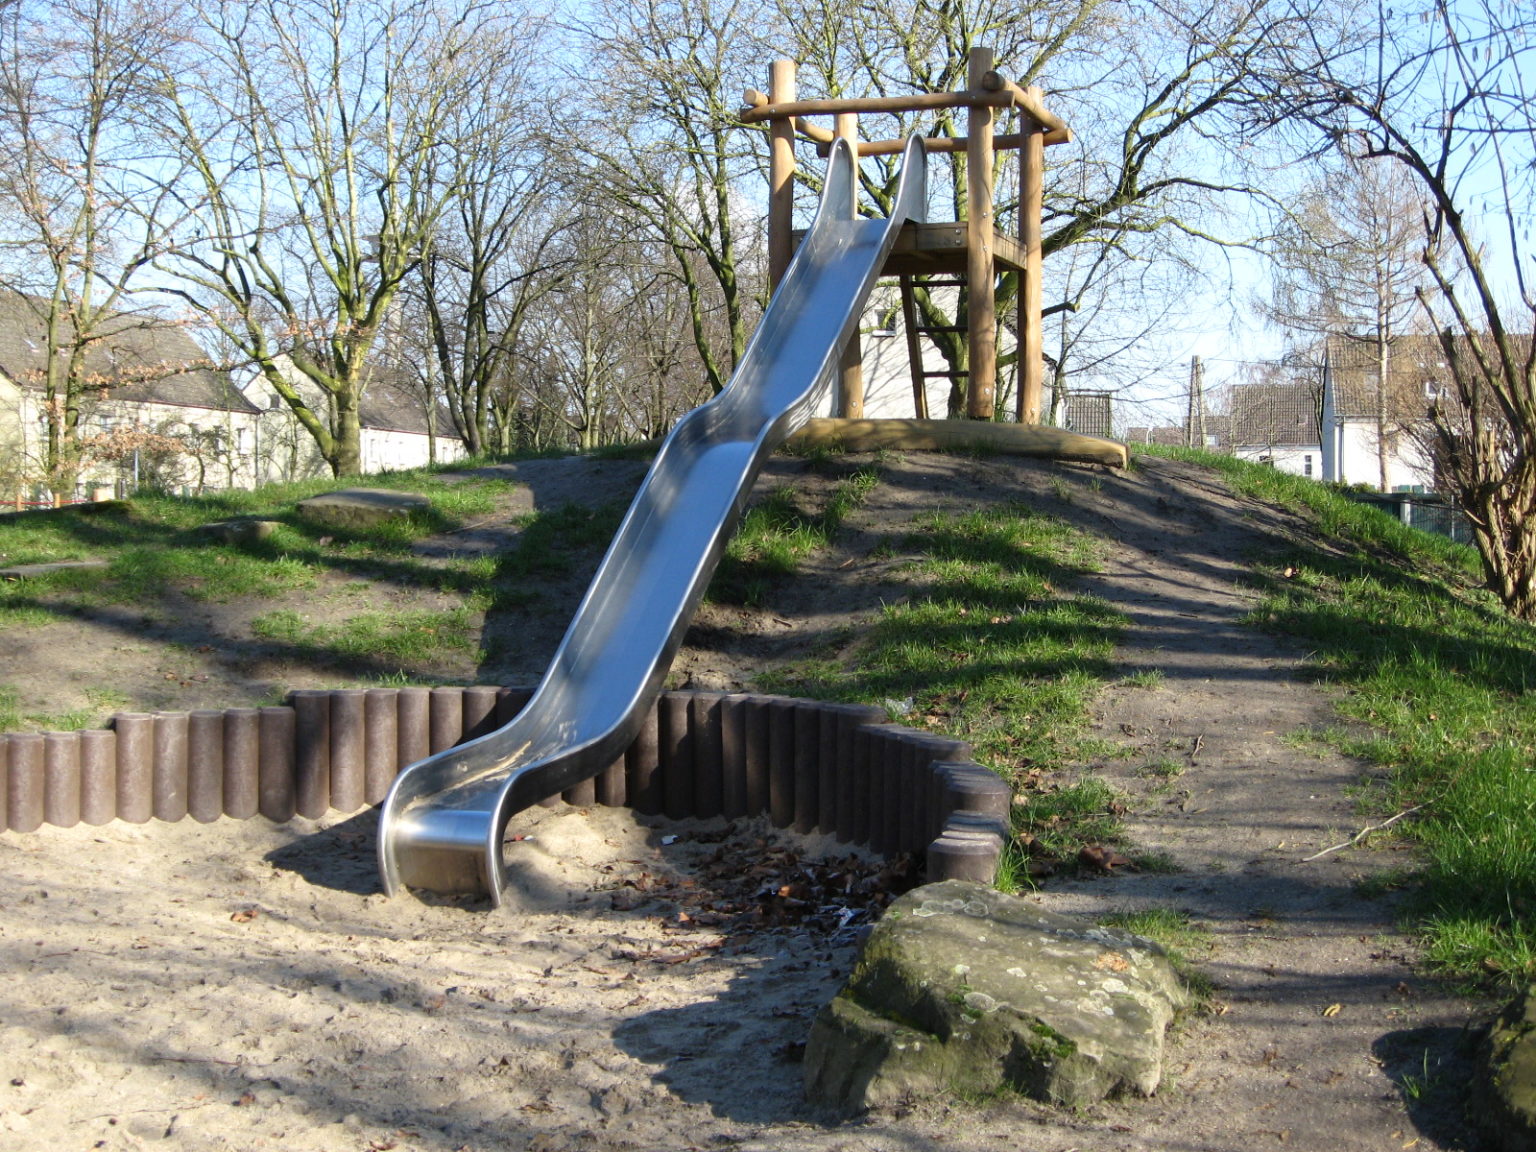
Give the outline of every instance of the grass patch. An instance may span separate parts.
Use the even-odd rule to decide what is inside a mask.
[[[1178,777],[1186,770],[1187,764],[1178,758],[1168,755],[1163,755],[1149,760],[1136,770],[1136,774],[1141,777],[1165,781],[1169,781]]]
[[[1386,770],[1385,787],[1374,790],[1371,816],[1424,805],[1413,817],[1393,826],[1421,844],[1425,857],[1408,904],[1432,967],[1464,981],[1536,978],[1536,630],[1508,616],[1478,584],[1481,570],[1473,550],[1409,528],[1320,484],[1222,457],[1204,457],[1241,491],[1287,506],[1311,519],[1319,534],[1261,562],[1259,580],[1263,598],[1252,623],[1306,640],[1318,678],[1347,688],[1337,707],[1356,727],[1326,734],[1343,751],[1372,760]]]
[[[1026,887],[1036,857],[1073,859],[1083,843],[1113,843],[1119,835],[1119,803],[1106,783],[1091,776],[1041,788],[1042,779],[1085,757],[1089,742],[1082,737],[1089,703],[1114,672],[1109,661],[1124,619],[1101,602],[1069,591],[1073,577],[1096,566],[1098,542],[1054,518],[1015,506],[954,515],[938,514],[916,520],[900,551],[914,557],[900,574],[913,590],[906,600],[886,607],[867,630],[832,656],[803,661],[759,679],[762,688],[800,696],[871,703],[893,709],[902,723],[950,733],[970,742],[977,760],[992,766],[1013,784],[1024,802],[1014,805],[1016,837],[1005,853],[999,882],[1006,890]]]
[[[25,712],[21,709],[19,691],[8,685],[0,685],[0,732],[25,731],[65,732],[101,726],[111,713],[126,707],[128,698],[116,690],[98,689],[86,689],[86,706],[55,713]]]
[[[1061,522],[1018,506],[953,516],[936,514],[918,521],[902,549],[916,556],[903,574],[914,590],[906,601],[888,606],[861,638],[834,657],[802,662],[763,679],[765,689],[816,698],[903,705],[902,722],[949,732],[971,742],[978,758],[1018,781],[1031,770],[1053,771],[1076,759],[1088,702],[1113,672],[1108,662],[1124,619],[1102,602],[1067,591],[1073,576],[1094,566],[1096,542]]]
[[[707,593],[715,602],[759,606],[774,583],[795,573],[802,558],[828,546],[846,517],[859,506],[879,482],[879,471],[867,468],[856,471],[836,483],[820,509],[806,506],[804,497],[788,486],[774,490],[747,511],[721,560]]]
[[[1127,687],[1152,690],[1161,687],[1165,678],[1164,672],[1159,669],[1143,669],[1124,677],[1120,683]]]
[[[403,611],[391,613],[358,613],[339,624],[314,624],[295,611],[283,609],[253,619],[252,631],[258,638],[289,646],[305,659],[316,663],[368,669],[380,674],[413,670],[428,671],[447,654],[473,652],[475,647],[476,613],[466,605],[438,611]]]
[[[1114,843],[1120,834],[1120,807],[1115,793],[1106,783],[1095,777],[1082,777],[1070,784],[1024,795],[1014,807],[1014,822],[1016,834],[1034,837],[1039,851],[1060,858],[1070,858],[1083,843]]]

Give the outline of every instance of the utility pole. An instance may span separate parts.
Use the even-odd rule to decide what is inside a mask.
[[[1203,399],[1203,365],[1199,356],[1192,356],[1191,361],[1189,394],[1185,433],[1185,446],[1191,448],[1205,448],[1207,440],[1206,415]]]

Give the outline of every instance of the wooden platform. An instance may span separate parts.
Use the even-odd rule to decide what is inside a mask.
[[[967,268],[967,226],[964,222],[922,223],[908,221],[902,225],[894,248],[882,270],[882,276],[947,274],[964,276]],[[1023,269],[1025,254],[1016,237],[994,229],[992,242],[994,262],[999,268],[1015,271]],[[798,247],[804,236],[804,229],[793,232],[793,246]]]
[[[905,419],[859,420],[823,418],[811,420],[789,439],[786,446],[795,451],[819,447],[839,447],[847,451],[859,452],[880,449],[943,451],[975,449],[1124,468],[1128,462],[1128,449],[1118,441],[1088,436],[1049,426],[1009,424],[969,420],[927,420]]]

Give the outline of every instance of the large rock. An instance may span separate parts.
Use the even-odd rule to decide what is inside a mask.
[[[430,499],[420,494],[374,489],[344,489],[318,495],[299,502],[297,506],[300,515],[309,522],[336,529],[349,530],[367,529],[388,520],[426,513],[431,509]]]
[[[1478,1098],[1477,1113],[1502,1152],[1536,1152],[1536,989],[1528,988],[1502,1009],[1486,1032],[1479,1047],[1474,1095]]]
[[[846,988],[817,1016],[805,1053],[804,1085],[810,1102],[846,1115],[907,1097],[949,1092],[973,1096],[1009,1087],[1032,1097],[1075,1107],[1128,1091],[1150,1096],[1159,1086],[1165,1029],[1188,996],[1161,948],[1149,941],[1041,910],[1024,900],[966,881],[946,881],[917,889],[899,898],[874,928]]]

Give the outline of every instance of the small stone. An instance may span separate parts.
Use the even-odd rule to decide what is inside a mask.
[[[281,525],[279,521],[243,517],[227,520],[210,522],[196,529],[199,534],[211,537],[221,543],[236,546],[243,546],[269,539]]]

